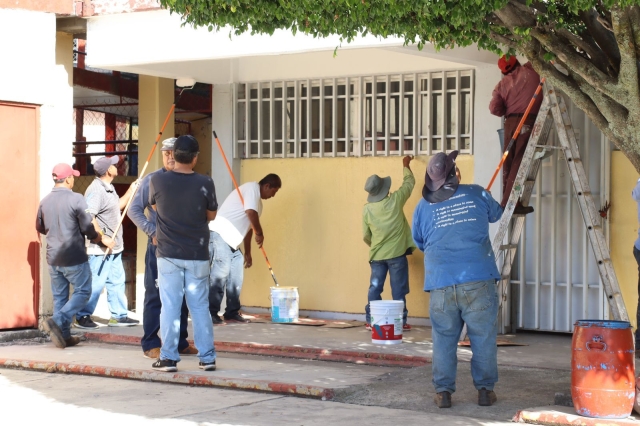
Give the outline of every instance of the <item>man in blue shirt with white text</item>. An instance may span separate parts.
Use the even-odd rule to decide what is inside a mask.
[[[451,394],[455,392],[455,383],[457,367],[457,344],[464,324],[466,323],[472,351],[471,370],[474,385],[478,391],[478,405],[489,406],[497,401],[493,388],[498,379],[496,338],[497,334],[497,316],[499,304],[496,283],[499,276],[489,236],[489,224],[500,220],[503,210],[487,191],[477,185],[460,185],[456,173],[455,160],[459,152],[455,151],[449,154],[439,153],[430,160],[425,177],[425,185],[422,192],[423,197],[414,211],[412,235],[417,247],[424,252],[425,274],[424,290],[430,293],[430,317],[432,325],[433,353],[433,383],[436,390],[435,403],[440,408],[451,408]]]

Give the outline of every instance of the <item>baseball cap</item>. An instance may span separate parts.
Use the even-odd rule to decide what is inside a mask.
[[[199,145],[197,140],[193,136],[189,135],[182,135],[176,139],[173,147],[174,151],[179,151],[185,153],[199,153]]]
[[[506,56],[507,55],[503,55],[498,61],[498,66],[503,74],[507,74],[508,73],[515,67],[518,62],[516,57],[515,55],[511,55],[507,61]]]
[[[72,175],[76,177],[80,176],[80,172],[74,169],[69,165],[65,163],[60,163],[53,167],[52,176],[55,179],[65,179]]]
[[[115,155],[111,157],[102,157],[97,160],[96,161],[93,166],[95,171],[96,175],[100,176],[105,175],[111,165],[116,165],[119,161],[119,156]]]
[[[177,138],[173,137],[171,138],[165,139],[162,143],[161,151],[170,151],[174,150],[174,145]]]

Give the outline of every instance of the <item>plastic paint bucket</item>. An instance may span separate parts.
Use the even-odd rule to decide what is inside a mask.
[[[271,293],[271,312],[272,322],[279,323],[284,323],[297,322],[299,317],[299,302],[298,287],[270,287]]]
[[[572,350],[571,393],[576,413],[583,416],[606,419],[618,419],[627,418],[632,412],[635,397],[634,344],[632,331],[630,323],[625,321],[580,320],[576,322],[572,342]]]
[[[382,344],[389,345],[402,343],[403,321],[403,317],[404,301],[382,301],[370,301],[371,328],[372,332],[372,342],[376,344]]]

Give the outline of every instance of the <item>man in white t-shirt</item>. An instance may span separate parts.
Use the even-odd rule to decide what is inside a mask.
[[[251,247],[251,239],[255,230],[255,240],[259,247],[263,246],[264,236],[259,217],[262,212],[262,201],[274,197],[281,187],[281,178],[275,174],[268,174],[259,182],[250,182],[239,186],[242,197],[242,201],[236,189],[229,195],[218,210],[217,216],[209,225],[210,232],[209,251],[211,264],[210,276],[209,306],[213,324],[224,324],[223,319],[219,315],[221,303],[226,289],[227,300],[224,320],[239,322],[250,322],[239,313],[241,305],[240,296],[243,280],[243,267],[248,268],[252,266]],[[244,246],[244,254],[238,249],[242,242]]]

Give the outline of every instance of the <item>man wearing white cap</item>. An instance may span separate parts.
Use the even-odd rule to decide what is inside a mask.
[[[439,408],[451,408],[451,395],[456,389],[455,383],[457,368],[457,343],[465,322],[472,349],[471,373],[475,387],[478,391],[478,405],[489,406],[497,401],[494,386],[498,379],[496,336],[497,330],[498,297],[496,281],[499,277],[489,235],[489,224],[499,220],[503,212],[502,208],[487,191],[477,185],[461,185],[456,174],[455,160],[459,152],[454,150],[451,154],[438,153],[429,162],[421,199],[414,212],[413,221],[413,239],[420,250],[424,252],[425,277],[423,290],[430,293],[430,318],[432,325],[433,355],[433,382],[436,392],[434,400]]]
[[[102,242],[105,246],[113,247],[113,240],[96,232],[85,199],[79,194],[73,192],[74,180],[80,173],[72,169],[68,164],[60,163],[55,166],[52,172],[54,187],[51,193],[42,200],[38,209],[36,221],[36,230],[47,237],[47,261],[51,278],[51,285],[54,302],[53,316],[45,321],[43,326],[49,333],[54,344],[60,348],[77,345],[80,341],[79,337],[70,335],[70,326],[74,315],[85,306],[91,294],[91,273],[85,248],[85,236],[94,242]],[[69,296],[71,283],[74,288],[73,294]]]
[[[101,244],[90,244],[87,249],[92,275],[92,292],[88,303],[76,316],[75,327],[89,329],[99,328],[97,324],[91,320],[91,316],[94,312],[102,290],[107,287],[107,299],[111,315],[108,326],[131,326],[139,324],[139,321],[128,318],[127,301],[125,293],[125,275],[122,260],[123,245],[122,226],[118,230],[117,235],[113,235],[120,218],[120,213],[126,205],[133,192],[136,181],[132,184],[126,194],[120,199],[112,183],[118,172],[116,166],[120,158],[116,155],[111,157],[103,157],[94,162],[94,170],[96,177],[86,190],[85,195],[89,213],[93,216],[93,222],[96,229],[100,234],[105,234],[115,239],[115,245],[112,250]]]
[[[148,236],[148,242],[145,257],[145,263],[144,284],[145,290],[143,316],[143,335],[141,342],[144,357],[151,359],[156,359],[160,357],[161,340],[158,334],[160,330],[160,317],[162,304],[158,284],[156,223],[157,213],[149,203],[149,191],[150,181],[153,176],[174,170],[175,165],[174,152],[174,144],[177,138],[170,138],[163,141],[161,150],[162,154],[163,167],[149,174],[142,179],[139,189],[136,193],[127,214],[134,224]],[[182,355],[196,355],[198,350],[187,342],[188,310],[185,300],[183,300],[180,319],[180,330],[178,346],[178,352]]]
[[[406,296],[409,292],[408,267],[407,255],[411,254],[416,248],[411,237],[411,230],[404,214],[403,208],[410,196],[415,184],[415,178],[410,168],[411,156],[406,156],[402,159],[403,165],[403,183],[398,190],[390,194],[391,181],[390,177],[381,178],[377,175],[373,175],[368,178],[365,185],[365,189],[369,194],[363,210],[363,240],[370,247],[369,254],[369,262],[371,269],[370,284],[368,294],[368,302],[365,307],[367,329],[371,328],[370,306],[369,302],[380,300],[387,274],[389,273],[393,300],[400,300],[404,302],[403,319],[403,330],[408,332],[411,328],[407,321]]]

